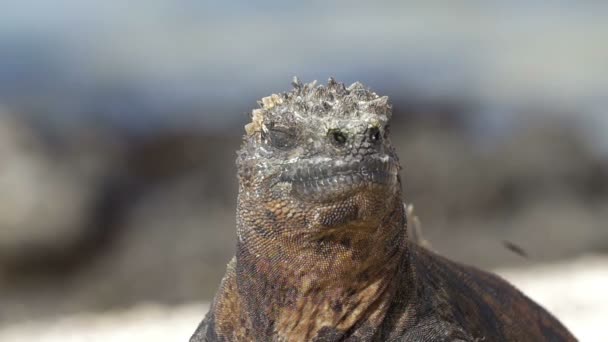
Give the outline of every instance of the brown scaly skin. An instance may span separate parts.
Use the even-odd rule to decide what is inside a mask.
[[[237,162],[240,187],[237,212],[237,254],[230,264],[209,312],[190,341],[206,341],[575,341],[574,337],[551,315],[505,281],[494,275],[450,261],[408,240],[406,215],[400,192],[399,164],[389,139],[388,126],[391,110],[386,97],[380,97],[358,83],[347,87],[330,79],[329,85],[303,84],[296,80],[291,92],[264,98],[259,109],[254,110]]]

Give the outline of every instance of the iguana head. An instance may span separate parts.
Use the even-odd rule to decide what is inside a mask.
[[[257,210],[268,212],[264,219],[258,212],[255,218],[258,222],[272,217],[284,229],[292,228],[322,234],[330,229],[346,226],[369,226],[379,222],[391,208],[400,187],[398,177],[399,165],[397,157],[389,139],[389,122],[391,115],[391,107],[386,96],[381,97],[358,82],[348,86],[330,79],[327,85],[303,84],[294,78],[292,91],[263,98],[259,103],[261,107],[252,111],[252,122],[247,125],[243,146],[238,154],[237,164],[240,184],[240,202],[247,201],[246,210],[250,213]],[[244,212],[240,220],[248,218]]]

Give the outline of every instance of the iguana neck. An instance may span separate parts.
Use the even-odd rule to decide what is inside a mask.
[[[408,270],[402,270],[406,243],[405,215],[398,195],[392,210],[374,227],[355,227],[333,232],[327,236],[327,241],[299,241],[292,239],[269,239],[252,235],[239,241],[237,249],[236,282],[245,317],[253,331],[260,334],[259,338],[279,335],[290,341],[307,340],[321,336],[341,336],[336,334],[357,334],[353,327],[370,330],[376,329],[381,323],[388,308],[400,274]],[[247,227],[241,231],[256,232],[255,227]]]

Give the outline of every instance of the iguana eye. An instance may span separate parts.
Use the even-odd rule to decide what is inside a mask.
[[[342,146],[346,143],[347,139],[347,138],[346,134],[337,129],[332,129],[328,132],[328,136],[329,136],[332,143],[337,146]]]
[[[266,143],[274,147],[281,149],[287,149],[291,148],[295,145],[296,141],[296,132],[292,129],[285,127],[272,125],[264,135],[264,139]]]

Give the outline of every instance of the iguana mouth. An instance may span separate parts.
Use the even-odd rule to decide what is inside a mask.
[[[320,200],[332,200],[336,198],[348,196],[365,188],[374,186],[387,187],[395,186],[399,169],[398,163],[392,158],[387,157],[375,157],[349,162],[340,161],[326,162],[302,162],[294,164],[283,172],[281,176],[281,181],[291,183],[294,193],[303,199]]]

